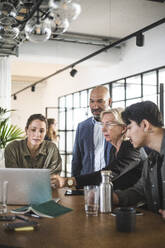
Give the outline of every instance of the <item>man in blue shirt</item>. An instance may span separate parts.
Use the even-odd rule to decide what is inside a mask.
[[[91,173],[99,170],[105,167],[109,162],[109,154],[111,146],[110,142],[106,142],[104,137],[100,123],[100,113],[105,110],[109,110],[112,99],[110,97],[108,88],[104,86],[96,86],[91,92],[90,97],[90,101],[89,105],[90,105],[91,112],[93,116],[82,122],[78,124],[73,152],[72,167],[72,176],[74,176]]]

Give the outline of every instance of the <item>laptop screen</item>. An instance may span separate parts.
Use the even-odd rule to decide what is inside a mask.
[[[0,168],[0,180],[4,181],[8,181],[8,199],[7,204],[21,205],[38,204],[52,199],[52,192],[50,182],[50,170],[48,169],[36,169],[28,168],[30,169],[22,168]]]

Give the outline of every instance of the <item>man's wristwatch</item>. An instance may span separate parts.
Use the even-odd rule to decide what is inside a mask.
[[[73,187],[74,185],[74,180],[72,178],[68,178],[67,181],[67,187]]]

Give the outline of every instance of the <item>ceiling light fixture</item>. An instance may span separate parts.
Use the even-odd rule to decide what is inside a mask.
[[[144,45],[144,35],[142,33],[138,33],[136,36],[136,45],[139,47],[143,47]]]
[[[45,42],[50,38],[51,34],[56,35],[66,32],[71,22],[76,19],[79,15],[81,11],[81,7],[79,3],[74,3],[74,0],[48,0],[50,1],[42,0],[4,0],[0,2],[0,42],[7,43],[9,40],[16,43],[18,46],[23,40],[27,39],[33,42]]]
[[[71,72],[70,70],[70,74],[73,78],[77,73],[78,71],[76,69],[72,68]]]
[[[31,90],[33,92],[35,92],[35,85],[32,85]]]
[[[152,29],[160,25],[165,23],[165,18],[163,18],[159,20],[137,31],[119,40],[114,41],[113,43],[106,46],[84,57],[78,60],[71,64],[66,66],[43,78],[30,85],[25,87],[20,90],[15,92],[16,93],[11,94],[11,97],[15,96],[13,95],[15,94],[19,94],[28,89],[34,84],[36,85],[45,81],[71,68],[73,69],[74,66],[76,66],[81,63],[101,53],[117,46],[128,40],[137,36],[137,34],[147,32],[147,31]],[[70,73],[71,75],[71,72]]]
[[[42,22],[41,18],[34,16],[36,17],[32,17],[27,23],[25,27],[25,30],[26,38],[31,41],[34,42],[38,43],[39,42],[44,42],[48,40],[50,38],[51,34],[51,26],[50,22],[48,18],[43,21]]]
[[[16,99],[17,101],[17,97],[15,93],[13,97],[15,101]]]

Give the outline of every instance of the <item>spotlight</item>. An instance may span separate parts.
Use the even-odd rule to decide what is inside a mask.
[[[140,47],[142,47],[144,44],[144,35],[142,33],[138,33],[136,36],[136,45]]]
[[[15,93],[13,97],[15,101],[17,98],[16,94]]]
[[[33,92],[35,92],[35,85],[32,85],[31,90]]]
[[[70,72],[70,74],[73,78],[77,73],[78,71],[77,70],[73,68]]]

